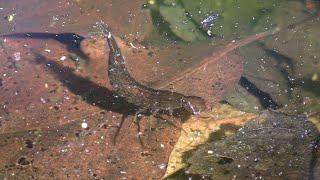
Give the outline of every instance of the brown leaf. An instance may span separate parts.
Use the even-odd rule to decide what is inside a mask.
[[[211,134],[220,130],[223,129],[223,126],[230,125],[240,127],[244,124],[251,119],[255,117],[255,115],[250,113],[244,113],[228,105],[223,104],[214,108],[212,111],[208,113],[209,119],[204,119],[193,117],[184,123],[182,127],[181,135],[172,152],[169,159],[168,166],[164,179],[178,171],[184,168],[187,164],[183,161],[183,157],[187,152],[198,148],[200,145],[205,143],[209,139]]]

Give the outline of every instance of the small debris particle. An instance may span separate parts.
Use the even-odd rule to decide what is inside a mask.
[[[155,0],[149,0],[149,2],[147,2],[151,5],[154,5],[155,4]]]
[[[130,43],[130,46],[135,49],[138,49],[136,46],[135,47],[133,43]]]
[[[316,73],[314,73],[311,79],[312,81],[316,81],[318,78],[318,74]]]
[[[61,152],[64,153],[68,151],[68,149],[62,149]]]
[[[50,53],[52,51],[49,49],[44,49],[44,51]]]
[[[46,103],[45,99],[41,97],[40,99],[42,103]]]
[[[66,56],[62,56],[61,58],[60,56],[60,61],[62,61],[66,60]]]
[[[209,28],[209,30],[207,30],[207,34],[208,36],[212,36],[212,32]]]
[[[6,16],[7,21],[10,22],[14,21],[15,17],[16,17],[16,13],[12,13],[12,14]]]
[[[52,20],[54,21],[58,21],[60,19],[56,16],[52,16]]]
[[[120,171],[120,174],[126,174],[128,172],[124,171]]]
[[[164,148],[164,144],[160,144],[160,147],[163,148]]]
[[[151,50],[150,53],[149,51],[147,55],[151,57],[155,56],[154,55],[154,54]]]
[[[22,157],[18,160],[18,164],[23,166],[28,165],[31,163],[24,157]]]
[[[147,8],[148,6],[148,4],[144,4],[143,3],[142,8]]]
[[[14,52],[14,60],[16,61],[20,61],[21,59],[21,53],[19,52]]]
[[[47,90],[48,87],[48,83],[45,83],[44,86]]]
[[[161,164],[157,166],[161,169],[164,169],[168,166],[164,163]]]
[[[210,150],[206,153],[211,154],[213,154],[213,152],[214,151]]]
[[[33,142],[30,140],[26,140],[25,143],[27,148],[33,148]]]
[[[88,123],[86,122],[82,122],[81,125],[82,128],[84,129],[88,128]]]

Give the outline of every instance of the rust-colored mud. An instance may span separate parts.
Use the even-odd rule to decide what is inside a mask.
[[[159,178],[164,174],[168,156],[179,134],[179,129],[162,121],[158,123],[158,128],[149,130],[146,125],[146,117],[141,122],[142,141],[144,146],[139,142],[137,126],[132,121],[132,110],[133,106],[120,99],[114,98],[114,94],[108,89],[106,71],[107,67],[104,50],[90,49],[95,43],[104,43],[93,41],[88,43],[84,50],[91,57],[89,62],[81,69],[77,67],[75,62],[70,59],[70,54],[67,50],[70,44],[63,44],[55,40],[39,40],[30,38],[6,39],[0,52],[1,62],[0,74],[1,78],[0,97],[1,101],[0,152],[1,176],[11,178],[44,177],[52,177],[61,178],[70,177],[75,178],[79,176],[87,178],[100,177],[118,178],[123,177],[133,177],[139,179]],[[112,141],[122,117],[126,118],[125,122],[114,145]],[[80,126],[86,122],[89,127],[85,129]],[[17,61],[17,56],[20,52],[21,59]]]
[[[1,34],[21,33],[17,36],[1,39],[0,54],[0,133],[0,177],[12,179],[45,178],[52,177],[63,179],[67,177],[76,178],[80,176],[86,179],[105,177],[115,179],[126,177],[140,179],[160,178],[164,173],[169,154],[179,134],[179,129],[162,121],[156,130],[150,131],[146,127],[147,117],[142,119],[140,124],[144,146],[139,143],[137,126],[132,121],[133,117],[132,110],[133,106],[120,99],[115,99],[107,80],[105,52],[103,41],[98,41],[86,39],[79,44],[82,38],[75,37],[76,33],[87,37],[94,24],[101,21],[108,23],[116,34],[138,31],[143,35],[151,25],[146,16],[147,10],[141,10],[142,5],[146,1],[72,1],[68,0],[56,1],[44,1],[34,0],[28,1],[14,0],[0,3],[3,9],[0,13],[2,19],[0,20]],[[124,116],[125,121],[116,141],[116,146],[112,142],[120,122]],[[12,22],[6,21],[5,16],[16,14]],[[88,129],[81,128],[82,123],[88,123]],[[28,39],[27,32],[36,32]],[[136,39],[140,37],[130,35],[126,38]],[[52,33],[60,33],[60,39]],[[134,21],[139,26],[132,26]],[[146,77],[138,74],[136,76]]]
[[[134,105],[128,103],[120,98],[116,98],[109,84],[106,71],[107,67],[106,51],[104,42],[100,39],[88,38],[93,26],[96,22],[105,21],[114,33],[128,41],[119,43],[126,57],[127,66],[134,78],[145,84],[154,86],[186,68],[194,62],[182,63],[164,57],[174,57],[186,50],[187,56],[193,59],[197,50],[208,51],[200,46],[191,52],[186,48],[182,49],[177,45],[171,45],[166,48],[162,48],[151,46],[145,47],[141,44],[152,27],[147,11],[141,8],[145,1],[114,0],[102,1],[63,0],[59,1],[21,0],[12,0],[0,4],[4,9],[0,11],[0,17],[16,14],[14,19],[11,23],[4,18],[0,19],[1,35],[12,34],[0,40],[0,178],[16,179],[43,178],[49,178],[64,179],[68,177],[75,179],[80,177],[86,179],[98,178],[115,179],[125,178],[134,179],[158,179],[164,175],[169,155],[179,136],[180,129],[173,126],[172,122],[179,127],[181,121],[167,116],[169,123],[165,120],[158,120],[157,125],[147,123],[148,117],[143,117],[140,123],[140,134],[143,146],[138,137],[137,125],[133,123]],[[218,71],[213,78],[217,81],[214,101],[218,101],[222,91],[221,87],[230,87],[240,73],[236,70],[239,64],[226,63],[237,67],[231,69],[230,73],[225,73],[227,66],[222,69],[224,62],[221,58],[219,66],[211,68]],[[114,145],[112,141],[123,117],[125,121]],[[177,71],[178,66],[184,67]]]
[[[111,25],[112,23],[112,30],[118,34],[128,34],[138,30],[142,36],[145,32],[149,31],[151,23],[148,17],[148,11],[142,9],[142,5],[147,2],[143,0],[134,1],[126,0],[97,0],[93,1],[77,0],[60,0],[56,1],[44,0],[30,0],[26,1],[22,0],[12,0],[8,1],[1,1],[0,4],[1,9],[0,14],[1,18],[0,23],[0,34],[32,32],[40,32],[59,33],[72,32],[86,36],[92,26],[97,22],[103,21]],[[5,16],[15,14],[15,19],[11,22],[5,20]],[[133,34],[126,36],[129,38],[133,39]]]

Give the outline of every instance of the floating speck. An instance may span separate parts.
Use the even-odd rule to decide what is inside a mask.
[[[12,14],[6,16],[6,18],[8,22],[12,22],[15,18],[16,17],[16,13],[12,13]]]
[[[14,52],[14,60],[16,61],[20,61],[21,59],[21,53],[19,52]]]
[[[40,99],[42,103],[46,103],[45,99],[41,97]]]
[[[60,19],[58,17],[54,16],[52,18],[53,21],[58,21]]]
[[[135,49],[138,49],[136,46],[135,47],[133,43],[130,43],[130,46]]]
[[[61,56],[63,57],[60,57],[61,62],[62,61],[66,60],[66,56]]]
[[[161,169],[165,169],[167,165],[164,163],[161,164],[157,166]]]
[[[81,125],[82,128],[84,129],[88,128],[88,123],[86,122],[82,122]]]
[[[44,49],[44,51],[50,53],[52,51],[49,49]]]
[[[208,30],[207,31],[208,36],[212,36],[212,32],[210,29]]]
[[[318,74],[316,73],[314,73],[311,79],[312,81],[316,81],[318,78]]]
[[[151,5],[154,5],[155,4],[155,0],[149,0],[149,2],[147,2]]]

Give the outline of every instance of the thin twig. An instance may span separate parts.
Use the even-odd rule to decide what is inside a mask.
[[[275,34],[281,30],[278,28],[276,28],[274,29],[250,36],[244,39],[237,42],[232,42],[227,45],[226,46],[226,47],[212,58],[207,58],[195,67],[191,67],[180,73],[167,83],[163,85],[162,85],[158,88],[165,88],[183,79],[187,76],[189,76],[193,74],[199,70],[199,69],[204,68],[210,64],[211,63],[226,56],[227,55],[231,52],[240,47],[244,46],[253,42],[260,39],[267,37],[267,36]]]

